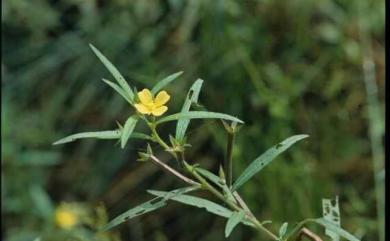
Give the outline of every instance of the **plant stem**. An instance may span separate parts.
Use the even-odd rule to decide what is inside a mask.
[[[191,185],[197,185],[199,186],[200,184],[196,182],[191,179],[186,177],[175,170],[168,165],[159,160],[158,158],[153,155],[150,156],[150,157],[154,163],[163,168],[163,169],[177,177],[183,181]]]
[[[242,209],[233,202],[227,199],[217,190],[212,186],[201,176],[196,172],[194,168],[185,162],[184,161],[184,165],[187,171],[193,175],[201,184],[203,188],[207,190],[213,194],[224,202],[231,208],[236,211],[243,211]],[[247,216],[248,220],[252,222],[256,229],[265,233],[273,239],[271,240],[278,240],[278,237],[266,228],[253,216],[249,214],[245,215]]]
[[[233,165],[232,160],[233,146],[235,134],[232,132],[228,131],[227,134],[227,144],[225,164],[224,163],[225,168],[225,172],[226,176],[227,184],[229,188],[232,186],[232,181]]]

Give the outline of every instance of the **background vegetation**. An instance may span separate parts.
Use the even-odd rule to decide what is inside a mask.
[[[86,210],[94,209],[97,204],[104,203],[110,218],[151,197],[144,189],[170,190],[180,184],[149,163],[135,162],[137,150],[144,146],[134,140],[124,151],[113,141],[80,141],[63,146],[51,146],[53,141],[74,132],[116,128],[115,120],[123,122],[132,111],[124,100],[101,81],[102,77],[113,79],[90,49],[87,43],[93,43],[115,64],[128,81],[140,88],[153,85],[159,79],[180,70],[186,72],[168,90],[172,97],[168,112],[178,111],[190,84],[198,78],[205,80],[199,101],[210,110],[234,115],[247,122],[238,135],[233,155],[236,175],[257,156],[269,147],[294,134],[307,133],[311,137],[288,150],[240,191],[261,220],[272,219],[275,230],[284,220],[290,223],[321,215],[321,198],[339,195],[343,227],[364,240],[378,240],[378,217],[384,210],[379,208],[383,191],[380,185],[384,178],[383,159],[384,50],[384,1],[342,0],[299,0],[286,1],[252,0],[243,1],[223,0],[214,1],[142,0],[87,1],[75,0],[14,0],[2,2],[2,120],[2,241],[33,240],[38,236],[45,235],[61,240],[61,231],[53,225],[53,210],[62,202],[77,202]],[[222,240],[225,220],[201,211],[172,202],[165,208],[129,222],[116,229],[121,240],[187,240]],[[225,133],[219,121],[193,122],[190,127],[191,154],[188,158],[216,171],[224,155]],[[262,240],[260,235],[246,227],[238,227],[232,234],[232,240]],[[85,225],[73,230],[79,236],[93,236],[93,228]],[[92,219],[104,222],[104,212],[99,212]],[[94,236],[100,240],[115,240],[114,236]],[[167,128],[162,134],[166,136],[172,129]]]

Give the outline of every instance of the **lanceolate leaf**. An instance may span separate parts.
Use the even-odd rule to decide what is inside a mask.
[[[86,132],[74,134],[71,135],[61,139],[53,143],[53,145],[56,145],[63,144],[75,141],[79,139],[89,138],[106,139],[119,139],[121,136],[121,130],[114,130],[110,131],[104,131],[90,132]],[[148,140],[152,138],[142,133],[137,133],[133,132],[130,138],[144,139]]]
[[[218,186],[223,189],[224,194],[230,201],[235,202],[236,202],[231,191],[227,185],[226,186],[226,182],[221,179],[221,178],[209,171],[199,167],[195,167],[195,170]]]
[[[204,208],[209,212],[223,217],[228,218],[230,217],[232,212],[228,209],[220,205],[205,199],[193,196],[187,195],[179,195],[174,197],[173,196],[172,200],[192,206],[198,207],[200,208]],[[167,192],[148,190],[149,193],[153,195],[161,197],[162,196],[167,194]]]
[[[222,119],[239,122],[240,123],[245,123],[238,118],[225,114],[213,112],[199,111],[188,111],[190,112],[182,113],[178,113],[164,117],[157,121],[157,125],[165,122],[177,120],[182,119]]]
[[[190,108],[192,103],[197,103],[200,91],[203,83],[203,79],[197,79],[191,87],[188,93],[187,94],[186,99],[182,107],[181,113],[185,113],[189,111]],[[180,141],[184,138],[185,133],[190,121],[189,119],[179,119],[177,123],[176,132],[176,136],[175,134],[176,139]]]
[[[282,239],[286,233],[287,231],[288,223],[286,222],[284,223],[283,223],[279,230],[279,237],[282,241]]]
[[[181,71],[176,73],[175,73],[161,80],[152,88],[151,93],[154,95],[162,89],[171,82],[181,75],[182,75],[183,71]]]
[[[243,172],[238,178],[233,185],[232,190],[236,190],[253,176],[258,172],[260,171],[274,159],[274,158],[287,149],[292,145],[298,141],[308,137],[308,135],[296,135],[286,139],[280,143],[269,149],[264,153],[252,162]]]
[[[115,218],[111,221],[104,227],[103,227],[102,231],[105,231],[110,229],[120,224],[133,218],[144,214],[153,211],[166,205],[166,201],[178,195],[192,191],[197,189],[199,187],[185,187],[168,192],[164,192],[165,194],[152,199],[133,208],[123,213]]]
[[[325,227],[327,231],[328,230],[329,230],[350,241],[361,241],[355,237],[354,236],[343,229],[330,222],[323,218],[318,218],[320,219],[316,219],[313,221]]]
[[[210,180],[211,181],[215,184],[222,188],[223,186],[223,180],[222,182],[221,178],[209,171],[199,167],[195,167],[196,172],[198,172],[203,176]]]
[[[97,49],[91,44],[90,45],[90,46],[93,51],[105,66],[114,77],[117,81],[119,85],[124,91],[125,92],[127,97],[131,100],[133,100],[134,96],[134,92],[133,92],[128,84],[124,78],[113,64]]]
[[[105,131],[87,132],[79,133],[68,136],[57,141],[52,144],[54,145],[63,144],[65,143],[72,142],[78,139],[87,138],[107,139],[116,139],[120,138],[121,134],[121,131],[119,130],[113,130],[111,131]]]
[[[129,117],[125,123],[125,124],[122,131],[121,140],[121,148],[123,149],[125,146],[132,133],[133,132],[138,120],[138,117],[134,115],[130,117]]]
[[[108,80],[104,79],[102,79],[102,80],[116,91],[126,100],[131,104],[132,104],[132,102],[128,95],[127,95],[123,89],[116,84]]]
[[[241,211],[242,212],[236,212],[236,211],[232,213],[232,214],[229,218],[226,224],[225,229],[225,237],[228,237],[237,224],[238,224],[242,221],[245,216],[245,213]]]
[[[222,217],[228,218],[232,215],[232,211],[220,205],[205,199],[193,196],[187,195],[181,195],[183,194],[170,198],[173,200],[181,203],[200,208],[204,208],[209,212]],[[162,196],[167,194],[167,192],[151,190],[148,190],[149,193],[156,196]],[[242,223],[249,226],[254,226],[253,224],[243,219]]]

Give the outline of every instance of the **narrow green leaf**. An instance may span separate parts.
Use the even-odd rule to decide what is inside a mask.
[[[124,91],[125,92],[127,97],[131,100],[133,100],[134,96],[134,92],[132,90],[129,85],[124,78],[113,64],[96,48],[91,44],[89,44],[89,45],[93,51],[100,60],[114,77],[118,83]]]
[[[211,172],[205,169],[199,167],[195,167],[196,172],[200,173],[201,175],[205,177],[209,180],[211,181],[218,186],[222,188],[223,186],[223,180],[219,177]]]
[[[179,195],[174,197],[173,196],[172,200],[192,206],[194,206],[200,208],[204,208],[209,212],[223,217],[228,218],[230,217],[232,212],[228,209],[220,205],[205,199],[193,196],[187,195]],[[167,194],[167,192],[151,190],[148,190],[149,193],[153,195],[161,197],[162,196]]]
[[[186,187],[178,189],[168,192],[164,192],[165,194],[152,199],[133,208],[123,213],[115,218],[111,221],[104,227],[103,227],[102,231],[106,231],[120,224],[133,218],[144,214],[153,211],[166,205],[166,201],[178,195],[192,191],[197,189],[199,187]]]
[[[203,83],[203,79],[197,79],[193,84],[188,92],[185,100],[181,110],[181,113],[187,113],[191,107],[192,103],[197,103],[200,91]],[[185,133],[190,121],[189,119],[179,119],[177,123],[176,132],[176,136],[175,134],[176,139],[181,140],[183,140]]]
[[[236,212],[236,211],[232,213],[232,214],[229,218],[226,224],[225,229],[225,237],[229,237],[230,233],[232,232],[236,225],[240,223],[243,219],[245,217],[245,213],[241,211],[240,212]]]
[[[188,112],[182,113],[178,113],[167,116],[157,121],[157,125],[165,122],[177,120],[182,119],[223,119],[232,121],[236,121],[240,123],[245,123],[238,118],[225,114],[213,112],[199,111],[190,111]]]
[[[183,71],[181,71],[176,73],[175,73],[161,80],[152,88],[151,93],[154,95],[162,89],[171,82],[181,75],[182,75]]]
[[[340,213],[338,201],[338,196],[336,196],[334,200],[334,204],[333,204],[331,199],[322,199],[323,218],[338,227],[342,226],[341,225]],[[327,229],[325,231],[326,235],[330,237],[333,241],[338,241],[340,240],[340,236],[336,233],[331,230]]]
[[[170,198],[173,200],[181,203],[200,208],[204,208],[209,212],[222,217],[229,218],[233,212],[220,205],[205,199],[193,196],[187,195],[177,195],[177,196]],[[149,190],[148,189],[148,193],[149,193],[156,196],[161,196],[166,195],[166,192],[161,191]],[[248,226],[249,226],[253,227],[254,225],[246,220],[242,220],[242,223]]]
[[[341,228],[337,226],[323,218],[318,218],[313,221],[325,227],[326,229],[338,234],[340,236],[350,241],[361,241],[348,232]]]
[[[121,131],[119,130],[112,130],[110,131],[102,131],[90,132],[86,132],[74,134],[71,135],[61,139],[53,143],[53,145],[63,144],[65,143],[72,142],[78,139],[87,138],[107,139],[119,139],[121,135]]]
[[[110,81],[103,78],[102,80],[116,91],[127,101],[131,104],[132,104],[132,101],[122,88],[120,87],[116,84]]]
[[[281,153],[283,152],[296,142],[305,138],[309,136],[308,135],[302,134],[303,135],[298,135],[292,136],[286,139],[285,140],[269,149],[264,153],[252,162],[242,173],[234,183],[232,189],[233,191],[236,190],[258,172],[260,171],[267,165],[277,156]]]
[[[279,239],[282,239],[286,233],[288,225],[287,221],[286,223],[285,221],[280,228],[279,231]]]
[[[231,191],[227,185],[226,186],[226,181],[222,180],[221,178],[209,171],[199,167],[195,167],[195,170],[218,186],[222,189],[225,196],[227,198],[231,201],[235,203],[236,203],[236,200],[235,200]]]
[[[125,146],[132,133],[134,130],[138,120],[138,117],[134,115],[130,117],[129,117],[125,123],[124,127],[122,131],[121,140],[121,148],[123,149]]]
[[[63,144],[75,141],[79,139],[89,138],[106,139],[117,139],[121,138],[121,130],[117,129],[119,130],[106,131],[88,132],[79,133],[70,135],[57,141],[52,144],[55,145]],[[146,134],[133,132],[130,137],[131,138],[150,140],[151,140],[151,137],[147,135]]]

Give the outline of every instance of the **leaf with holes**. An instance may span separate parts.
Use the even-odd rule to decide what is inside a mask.
[[[260,171],[267,165],[277,156],[283,152],[287,149],[292,145],[298,141],[308,137],[308,135],[296,135],[288,138],[276,145],[269,149],[264,153],[252,162],[242,173],[237,179],[234,183],[232,189],[233,191],[236,190],[252,177],[258,172]]]
[[[228,218],[232,215],[232,211],[220,205],[208,200],[201,198],[189,195],[178,195],[170,199],[187,205],[194,206],[200,208],[204,208],[209,212],[222,217]],[[152,190],[148,190],[149,193],[156,196],[162,196],[166,194],[166,192]],[[254,225],[246,220],[242,220],[242,223],[249,226],[253,227]]]
[[[351,234],[343,229],[337,226],[333,223],[323,218],[318,218],[320,219],[316,219],[313,221],[325,227],[327,231],[328,230],[329,230],[346,239],[350,241],[361,241],[355,237]]]
[[[178,189],[168,192],[164,192],[164,195],[159,196],[139,205],[123,213],[115,218],[111,221],[104,227],[103,227],[102,231],[106,231],[120,224],[133,218],[147,213],[153,211],[166,205],[166,201],[173,198],[178,195],[192,191],[193,191],[199,188],[200,187],[186,187]]]
[[[128,98],[132,101],[134,97],[134,93],[124,78],[117,69],[101,52],[95,47],[91,44],[89,44],[91,48],[96,55],[109,71],[114,77],[118,83],[120,87],[124,90],[124,92]]]
[[[181,71],[176,73],[175,73],[161,80],[152,88],[151,93],[154,95],[162,89],[171,82],[181,75],[182,75],[183,71]]]
[[[181,110],[181,113],[185,113],[188,112],[192,104],[193,103],[197,103],[198,101],[199,94],[203,83],[203,79],[197,79],[191,87],[187,95]],[[176,139],[181,140],[183,140],[186,131],[190,121],[189,119],[179,119],[177,123],[176,132],[176,136],[175,134]]]
[[[244,219],[245,215],[245,213],[243,211],[237,212],[236,211],[232,213],[232,214],[229,218],[226,224],[225,229],[225,237],[229,237],[230,234],[236,226],[238,224]]]
[[[341,225],[340,220],[340,214],[338,200],[338,196],[336,196],[334,200],[328,199],[322,199],[323,217],[326,220],[338,227],[342,226]],[[335,232],[329,229],[325,230],[326,235],[330,237],[333,241],[338,241],[340,240],[340,236]]]

